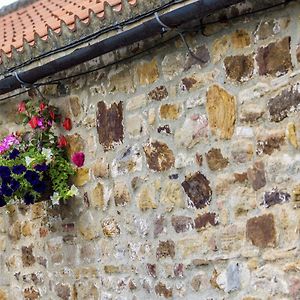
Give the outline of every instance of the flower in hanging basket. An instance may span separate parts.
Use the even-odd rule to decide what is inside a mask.
[[[63,121],[63,126],[65,129],[66,130],[70,131],[72,128],[72,123],[70,118],[65,118],[64,123]]]
[[[37,116],[34,116],[30,119],[29,124],[33,130],[34,129],[37,128],[39,123],[39,120]]]
[[[57,136],[52,128],[54,123],[60,121],[60,116],[56,107],[51,106],[45,101],[38,103],[31,101],[22,101],[18,107],[19,114],[23,119],[24,126],[30,125],[31,130],[22,134],[11,134],[4,138],[0,143],[0,207],[10,202],[22,201],[26,204],[31,204],[41,199],[51,199],[54,205],[60,202],[58,200],[66,200],[76,195],[78,191],[75,186],[70,186],[70,180],[71,176],[75,175],[75,169],[68,158],[66,151],[67,141],[63,135]],[[84,153],[76,153],[72,162],[77,166],[82,166],[84,162]],[[70,119],[66,118],[63,125],[66,130],[71,130],[72,124]]]
[[[85,154],[82,152],[77,152],[73,154],[71,159],[74,164],[78,167],[82,167],[84,164],[85,158]]]
[[[65,136],[61,135],[60,136],[58,139],[58,146],[59,148],[63,148],[67,146],[68,142],[67,144],[67,138],[66,140]]]
[[[26,111],[26,103],[23,101],[19,103],[18,108],[18,112],[21,113]]]

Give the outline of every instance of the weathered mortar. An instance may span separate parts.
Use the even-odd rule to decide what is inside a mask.
[[[81,196],[65,205],[53,208],[46,202],[27,207],[9,207],[1,209],[0,224],[0,238],[1,260],[0,299],[154,299],[158,298],[193,299],[298,299],[300,294],[299,221],[300,184],[299,171],[300,162],[299,147],[299,55],[298,46],[300,25],[299,21],[300,5],[294,3],[284,9],[236,21],[226,28],[214,25],[205,30],[213,33],[207,37],[192,35],[188,39],[192,46],[207,62],[200,65],[189,57],[183,44],[178,40],[154,51],[151,55],[80,78],[68,86],[70,96],[59,96],[59,92],[52,85],[43,92],[73,120],[75,126],[68,137],[70,153],[84,149],[87,159],[86,166],[81,169],[75,181],[81,188]],[[1,135],[19,127],[14,122],[16,101],[1,105]]]

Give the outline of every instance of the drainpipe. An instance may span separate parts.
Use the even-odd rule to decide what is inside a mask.
[[[162,24],[165,24],[170,27],[176,27],[195,19],[201,19],[209,14],[226,7],[242,2],[242,0],[200,0],[164,14],[159,17],[160,22],[155,18],[147,21],[138,26],[96,43],[95,44],[78,49],[67,55],[42,65],[20,73],[16,76],[10,76],[0,80],[0,95],[10,92],[22,87],[21,81],[32,84],[42,79],[78,65],[110,52],[154,36],[162,32]]]

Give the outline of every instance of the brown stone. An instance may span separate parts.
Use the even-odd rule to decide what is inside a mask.
[[[218,221],[216,219],[216,214],[214,213],[209,212],[198,216],[195,220],[195,228],[199,231],[203,229],[209,224],[212,226],[216,226],[218,223]]]
[[[71,157],[75,152],[79,152],[84,150],[84,141],[80,135],[76,133],[77,134],[71,135],[66,136],[67,142],[68,143],[66,149],[67,149],[68,157]]]
[[[149,98],[156,101],[160,101],[168,97],[168,92],[166,87],[164,86],[159,86],[152,90],[148,93]]]
[[[0,289],[0,300],[8,300],[7,294],[4,290]]]
[[[265,248],[270,246],[273,247],[276,245],[276,232],[275,227],[274,216],[271,214],[267,214],[252,218],[247,221],[246,230],[246,236],[252,243],[254,245],[261,248]]]
[[[268,46],[259,48],[258,53],[256,58],[259,69],[259,75],[267,75],[276,76],[281,75],[286,73],[292,69],[292,65],[290,51],[290,37],[285,37],[285,38],[277,42],[270,43]]]
[[[223,169],[227,166],[229,162],[227,158],[224,158],[222,154],[220,149],[212,148],[212,149],[207,152],[209,153],[206,153],[206,157],[208,165],[208,167],[211,169],[209,170],[215,171]]]
[[[149,168],[156,171],[164,171],[168,170],[172,167],[173,167],[175,162],[175,158],[171,149],[165,143],[157,141],[153,142],[148,144],[149,145],[144,146],[144,150]]]
[[[160,296],[164,296],[166,298],[172,298],[173,296],[172,288],[167,288],[166,285],[160,282],[155,286],[155,293]]]
[[[104,236],[109,237],[115,237],[120,234],[120,229],[117,223],[113,218],[109,218],[102,221],[102,228]]]
[[[175,244],[172,240],[169,240],[165,241],[159,241],[159,245],[156,252],[156,256],[158,259],[163,258],[169,257],[174,258],[175,254]]]
[[[99,182],[98,182],[95,188],[92,190],[91,195],[91,202],[90,202],[92,207],[103,209],[104,207],[105,202],[104,199],[104,189],[103,185]]]
[[[260,189],[266,185],[266,180],[265,173],[264,164],[262,161],[258,161],[254,163],[253,167],[248,169],[247,172],[248,179],[252,186],[255,191],[259,190]]]
[[[288,113],[293,111],[298,110],[299,105],[300,101],[300,94],[298,90],[298,86],[297,85],[283,91],[282,93],[275,97],[269,100],[268,104],[268,108],[270,115],[271,121],[278,122],[282,121],[284,119],[288,116]]]
[[[89,180],[90,179],[89,170],[88,168],[82,167],[83,168],[78,168],[75,176],[74,177],[73,181],[75,186],[80,187],[85,185]]]
[[[128,284],[128,286],[130,290],[131,291],[135,290],[137,287],[136,283],[132,280],[130,280]]]
[[[143,185],[145,186],[142,186],[137,198],[138,207],[143,211],[150,209],[155,209],[157,208],[157,204],[155,201],[155,195],[156,197],[155,189],[153,186],[147,185]]]
[[[242,183],[246,182],[248,179],[248,177],[247,172],[243,172],[245,173],[236,173],[232,174],[234,175],[235,182]]]
[[[39,290],[38,292],[34,287],[29,287],[31,288],[25,288],[23,292],[24,298],[26,300],[35,300],[40,298]]]
[[[227,35],[223,35],[222,37],[218,39],[214,39],[214,41],[212,45],[213,63],[216,63],[221,60],[222,57],[224,57],[229,47],[229,36]]]
[[[16,223],[15,221],[11,227],[10,225],[9,232],[9,237],[14,241],[20,240],[21,236],[21,225],[20,221],[16,221]]]
[[[240,48],[244,48],[250,45],[250,37],[249,33],[245,30],[243,29],[239,29],[234,32],[231,37],[231,40],[233,47],[238,49]]]
[[[296,53],[297,61],[300,62],[300,45],[298,45],[296,51]]]
[[[150,276],[154,278],[155,278],[157,277],[156,272],[156,264],[149,264],[148,262],[147,266],[147,270]]]
[[[93,175],[96,177],[105,178],[109,176],[109,164],[104,160],[106,159],[102,158],[93,163],[92,172],[93,170]]]
[[[183,264],[181,263],[177,263],[179,264],[175,264],[174,269],[174,276],[176,277],[183,278],[184,276],[184,270],[185,268]]]
[[[177,234],[178,233],[189,231],[189,230],[194,228],[194,223],[192,218],[191,217],[181,216],[172,216],[171,222],[173,227]]]
[[[193,277],[191,281],[191,285],[193,290],[196,292],[197,292],[201,289],[200,288],[202,281],[202,277],[201,275],[197,275]]]
[[[165,205],[167,210],[170,211],[175,207],[178,208],[184,208],[183,193],[181,185],[177,182],[173,180],[168,180],[163,183],[163,185],[160,200],[160,202],[164,204]]]
[[[28,247],[24,246],[22,246],[22,257],[23,267],[28,267],[32,266],[35,262],[35,257],[33,255],[33,245],[32,245]]]
[[[203,156],[201,154],[197,153],[195,155],[195,160],[198,165],[198,166],[202,166],[203,162]]]
[[[191,67],[195,65],[199,65],[202,67],[206,65],[210,60],[210,56],[208,48],[204,45],[200,45],[202,46],[198,46],[193,52],[197,58],[189,54],[185,63],[184,70],[184,71],[188,71]]]
[[[242,108],[242,110],[240,114],[239,120],[244,123],[254,123],[262,117],[265,112],[265,109],[262,107],[258,106],[254,104],[250,104]]]
[[[139,79],[139,83],[142,85],[147,85],[155,82],[159,77],[159,72],[157,63],[156,59],[151,60],[153,61],[148,62],[144,62],[140,63],[137,67],[137,74]]]
[[[159,216],[154,220],[153,224],[154,222],[154,229],[153,234],[154,232],[154,238],[155,238],[159,237],[157,236],[162,233],[165,227],[165,220],[164,216]]]
[[[189,91],[190,91],[190,90],[197,82],[197,80],[195,78],[191,77],[186,77],[182,79],[182,83],[186,90]]]
[[[81,111],[81,106],[79,97],[75,96],[71,96],[69,99],[69,101],[72,113],[74,117],[78,117],[80,115]]]
[[[32,224],[29,222],[27,221],[23,224],[22,228],[22,232],[23,236],[28,237],[26,236],[31,236],[32,234]]]
[[[116,182],[114,186],[114,197],[115,205],[118,206],[123,206],[127,205],[130,201],[130,194],[127,185],[123,182]]]
[[[263,138],[264,139],[258,139],[257,144],[256,154],[261,155],[262,153],[270,155],[276,150],[280,150],[281,145],[284,143],[285,139],[285,137],[284,132],[280,132],[276,133],[275,131],[275,133]]]
[[[55,285],[55,291],[58,297],[64,300],[68,300],[71,299],[71,290],[69,285],[61,283]]]
[[[180,105],[176,104],[162,104],[160,108],[160,115],[161,119],[172,120],[177,120],[180,114]]]
[[[298,142],[297,135],[297,131],[296,126],[294,122],[289,122],[291,123],[288,123],[286,132],[286,136],[292,146],[297,149],[299,147]]]
[[[198,172],[194,174],[186,177],[184,182],[182,184],[183,187],[188,196],[193,204],[195,208],[200,209],[198,208],[203,208],[208,205],[209,205],[211,201],[212,191],[210,187],[210,183],[204,175],[199,172]]]
[[[133,77],[131,71],[128,67],[123,67],[125,68],[118,68],[117,71],[113,70],[108,76],[109,81],[109,85],[108,88],[109,92],[122,92],[127,93],[127,94],[135,91],[135,86],[133,81]]]
[[[225,58],[224,63],[225,68],[228,78],[234,81],[241,82],[243,82],[252,77],[254,69],[254,63],[253,56],[251,55],[239,55],[235,56],[230,56]]]
[[[233,135],[236,118],[236,107],[235,98],[231,95],[225,90],[217,85],[212,85],[209,89],[207,93],[207,102],[206,109],[208,114],[209,124],[212,134],[220,136],[223,139],[230,139]]]
[[[98,102],[97,123],[97,129],[99,138],[99,142],[103,145],[104,151],[107,151],[114,148],[114,145],[118,143],[122,143],[124,134],[123,129],[123,111],[122,102],[110,104],[112,105],[109,107],[102,101]]]
[[[232,150],[231,154],[234,161],[234,162],[239,163],[244,163],[248,161],[252,160],[252,159],[254,152],[254,148],[252,143],[253,142],[246,139],[242,139],[237,141],[232,144]]]

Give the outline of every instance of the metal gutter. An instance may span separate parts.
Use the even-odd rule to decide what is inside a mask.
[[[162,32],[162,26],[155,17],[133,28],[113,36],[89,46],[78,49],[67,55],[42,65],[18,74],[18,76],[10,76],[0,80],[0,94],[8,93],[22,87],[21,81],[32,84],[42,79],[78,65],[105,54],[118,49],[146,39],[154,36]],[[199,0],[185,6],[164,14],[159,17],[161,22],[171,27],[178,27],[185,23],[195,19],[201,19],[209,14],[226,7],[242,2],[244,0]]]

